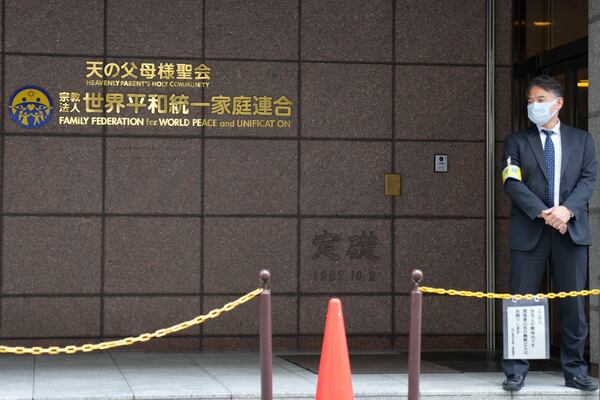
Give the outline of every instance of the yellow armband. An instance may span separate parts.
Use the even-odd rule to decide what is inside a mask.
[[[515,165],[509,165],[503,170],[502,175],[502,180],[503,184],[505,183],[507,179],[511,178],[520,181],[522,181],[522,177],[521,168]]]

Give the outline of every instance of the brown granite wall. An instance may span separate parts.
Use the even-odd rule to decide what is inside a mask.
[[[406,347],[409,270],[422,268],[427,284],[476,290],[485,289],[485,0],[355,0],[169,0],[58,0],[52,1],[6,0],[2,2],[2,58],[1,233],[0,340],[10,344],[78,343],[135,334],[174,323],[206,311],[256,287],[258,269],[269,268],[273,274],[275,348],[280,349],[319,349],[328,296],[342,297],[351,348],[375,350]],[[290,129],[171,128],[116,126],[69,126],[58,124],[58,114],[45,126],[35,129],[19,128],[7,114],[9,97],[17,89],[30,83],[43,87],[57,100],[59,91],[91,91],[84,78],[86,59],[118,62],[177,62],[209,65],[213,73],[210,87],[176,90],[205,101],[218,94],[285,95],[294,102]],[[483,301],[427,297],[423,320],[425,348],[484,347],[485,310]],[[145,345],[155,349],[252,349],[257,347],[256,302],[207,325]],[[497,146],[510,130],[511,0],[497,0]],[[499,288],[505,273],[506,200],[498,196]],[[402,173],[402,196],[392,199],[383,195],[383,175],[387,172]],[[433,173],[433,155],[440,153],[449,156],[449,173]],[[173,93],[170,89],[140,88],[139,93]]]

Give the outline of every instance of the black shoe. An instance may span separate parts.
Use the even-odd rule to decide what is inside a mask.
[[[524,380],[525,380],[523,376],[519,376],[511,375],[503,382],[502,386],[504,390],[509,391],[519,391],[524,385]]]
[[[598,384],[590,379],[585,375],[578,375],[565,380],[565,386],[575,388],[584,391],[594,391],[598,390]]]

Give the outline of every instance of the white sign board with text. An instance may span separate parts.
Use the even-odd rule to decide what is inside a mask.
[[[548,308],[548,299],[543,299],[521,300],[503,300],[503,313],[504,359],[548,359],[550,355]]]

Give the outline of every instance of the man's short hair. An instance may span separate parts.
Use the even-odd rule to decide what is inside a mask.
[[[553,92],[557,97],[563,97],[563,90],[559,82],[552,77],[548,75],[540,75],[535,77],[529,82],[527,90],[527,94],[529,94],[530,90],[535,86],[539,87],[544,90],[549,92]]]

